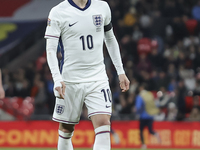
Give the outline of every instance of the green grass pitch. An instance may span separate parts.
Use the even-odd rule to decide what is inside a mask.
[[[2,150],[55,150],[57,149],[51,148],[0,148]],[[190,149],[146,149],[149,150],[192,150]],[[111,149],[114,150],[143,150],[141,149],[130,149],[126,148],[128,149]],[[80,148],[82,149],[74,149],[77,150],[93,150],[91,149],[86,149]]]

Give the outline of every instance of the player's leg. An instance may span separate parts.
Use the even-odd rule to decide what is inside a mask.
[[[74,125],[78,123],[80,118],[82,108],[83,104],[84,96],[84,91],[81,84],[67,84],[66,86],[65,95],[64,99],[62,99],[56,98],[56,102],[53,115],[53,120],[60,123],[58,132],[59,132],[58,146],[58,150],[73,150],[72,144],[71,142],[71,138],[73,134],[74,129]]]
[[[120,143],[120,139],[118,134],[112,129],[112,128],[111,126],[111,131],[110,132],[114,139],[115,143],[115,144],[119,144]]]
[[[88,83],[87,88],[86,87],[88,95],[85,98],[85,102],[86,106],[88,109],[88,116],[91,120],[92,121],[95,133],[95,140],[93,148],[93,150],[109,150],[111,149],[110,138],[110,118],[112,110],[112,102],[111,104],[112,99],[111,98],[111,94],[108,81],[99,81],[97,82]]]
[[[159,133],[155,132],[153,129],[153,121],[154,123],[153,118],[152,120],[148,120],[147,124],[148,128],[150,134],[154,135],[157,139],[159,143],[161,143],[161,139]]]
[[[147,120],[147,126],[150,134],[154,135],[156,133],[153,129],[153,120]]]
[[[110,115],[102,114],[99,114],[91,116],[91,121],[92,121],[95,132],[95,140],[93,148],[93,150],[109,150],[111,149],[110,136]]]
[[[142,120],[141,118],[140,122],[140,126],[139,127],[140,131],[140,135],[141,143],[144,144],[144,139],[143,132],[144,128],[146,125],[145,124],[145,120]]]
[[[146,121],[142,119],[140,119],[139,123],[140,123],[139,127],[140,131],[140,137],[142,145],[142,148],[145,149],[146,149],[146,145],[144,141],[144,138],[143,131],[146,125]]]
[[[73,134],[74,128],[75,125],[71,124],[69,124],[59,123],[59,128],[58,133],[59,131],[58,146],[58,150],[73,150],[73,146],[72,143],[71,138]]]

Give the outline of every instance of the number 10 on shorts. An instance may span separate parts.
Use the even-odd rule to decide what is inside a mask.
[[[105,102],[107,102],[109,99],[109,102],[112,102],[111,93],[109,89],[105,90],[106,89],[102,89],[101,91],[104,95]],[[107,98],[108,96],[108,100]]]

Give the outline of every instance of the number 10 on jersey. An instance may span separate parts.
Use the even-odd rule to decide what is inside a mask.
[[[81,36],[80,39],[82,42],[83,51],[84,50],[86,50],[85,45],[85,40],[88,42],[86,43],[89,50],[90,48],[90,50],[93,49],[93,39],[92,35],[88,35],[85,39],[85,36]]]

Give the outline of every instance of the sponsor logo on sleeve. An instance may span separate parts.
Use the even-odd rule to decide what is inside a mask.
[[[51,19],[48,18],[47,23],[48,26],[51,26]]]

